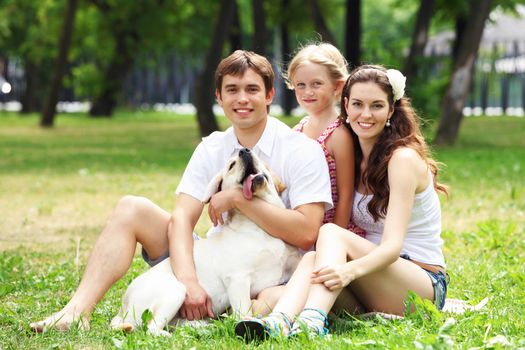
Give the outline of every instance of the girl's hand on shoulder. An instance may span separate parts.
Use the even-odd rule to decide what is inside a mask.
[[[311,283],[321,283],[327,288],[331,291],[344,288],[357,277],[351,265],[347,263],[343,264],[333,264],[321,267],[313,270],[311,278]]]

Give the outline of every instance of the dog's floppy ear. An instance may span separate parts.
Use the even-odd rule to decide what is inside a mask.
[[[222,183],[222,174],[217,174],[208,185],[206,191],[206,192],[203,203],[208,204],[212,196],[216,193],[221,191]]]
[[[272,179],[274,183],[276,189],[279,195],[281,195],[284,190],[286,189],[286,185],[281,181],[281,179],[272,172]]]
[[[265,163],[266,168],[270,174],[276,190],[279,195],[279,197],[286,188],[286,185],[285,185],[277,174],[266,164]]]

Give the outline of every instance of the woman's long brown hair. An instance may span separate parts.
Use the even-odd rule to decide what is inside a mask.
[[[429,148],[425,142],[419,126],[419,118],[412,107],[408,98],[404,97],[394,103],[392,88],[386,75],[386,68],[376,65],[363,65],[353,70],[346,82],[342,92],[341,101],[341,120],[350,128],[353,138],[355,153],[355,177],[356,181],[355,188],[362,182],[367,191],[374,195],[368,205],[368,210],[376,222],[385,217],[388,204],[390,191],[388,181],[388,164],[395,150],[401,147],[408,147],[414,149],[427,164],[433,175],[433,183],[436,190],[446,194],[448,193],[446,186],[438,182],[438,164],[431,156]],[[385,127],[378,140],[372,150],[367,163],[365,171],[361,174],[361,164],[363,155],[357,135],[346,122],[347,116],[345,98],[349,98],[350,90],[355,83],[365,83],[367,82],[376,83],[388,96],[389,107],[393,107],[393,113],[390,119],[390,127]]]

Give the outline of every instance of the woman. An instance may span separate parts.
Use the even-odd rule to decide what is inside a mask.
[[[430,156],[420,130],[416,114],[404,94],[405,78],[398,70],[387,70],[380,66],[365,65],[357,68],[351,73],[343,88],[341,118],[350,126],[356,150],[356,192],[353,205],[353,218],[356,224],[367,232],[366,239],[333,224],[325,224],[320,231],[315,252],[306,254],[287,286],[284,294],[270,315],[262,319],[255,319],[239,322],[236,327],[237,334],[243,336],[289,335],[305,331],[320,335],[327,334],[327,314],[343,290],[344,308],[351,313],[377,311],[402,315],[405,309],[404,302],[410,289],[423,298],[433,301],[440,310],[444,305],[447,286],[444,258],[442,252],[440,201],[436,192],[447,193],[446,188],[437,182],[438,169],[436,163]]]

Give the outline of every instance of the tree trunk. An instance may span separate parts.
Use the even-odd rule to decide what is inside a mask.
[[[289,63],[291,59],[291,52],[289,42],[289,35],[288,22],[286,18],[281,21],[281,56],[283,60]],[[293,91],[287,88],[286,82],[283,79],[282,92],[282,105],[283,113],[288,116],[291,115],[295,99]],[[282,9],[283,13],[287,9],[289,4],[289,0],[282,0]]]
[[[428,40],[428,36],[435,0],[421,0],[412,37],[412,40],[410,50],[405,62],[403,72],[406,77],[408,82],[411,82],[413,78],[418,76],[418,59],[424,56],[424,50]]]
[[[41,110],[41,104],[37,103],[38,80],[38,69],[35,63],[28,59],[24,64],[24,72],[25,88],[22,93],[21,102],[22,108],[20,112],[22,114],[26,114],[36,112]]]
[[[346,26],[345,39],[346,43],[345,47],[346,51],[346,55],[350,68],[354,68],[360,65],[361,37],[361,0],[347,0],[346,7]]]
[[[524,110],[525,108],[525,76],[522,76],[521,79],[521,106]]]
[[[266,18],[263,4],[263,0],[252,0],[253,21],[254,25],[253,46],[253,51],[261,55],[266,55],[266,44],[267,40],[266,25]]]
[[[218,20],[215,27],[208,52],[206,56],[203,69],[196,81],[195,88],[197,119],[201,136],[206,136],[219,129],[212,107],[215,99],[213,86],[214,76],[214,70],[220,61],[223,46],[232,24],[235,0],[221,0]]]
[[[482,109],[482,111],[485,111],[488,106],[488,87],[489,85],[487,76],[483,74],[484,75],[480,75],[480,106]]]
[[[469,14],[461,13],[457,17],[455,23],[455,37],[456,39],[453,44],[452,50],[452,54],[451,56],[454,63],[458,59],[459,50],[465,39],[465,32],[467,28],[467,21]]]
[[[242,34],[240,18],[239,7],[235,0],[234,5],[232,25],[230,31],[230,40],[231,52],[243,48],[242,41]]]
[[[455,38],[460,40],[457,51],[456,59],[453,63],[449,85],[446,91],[442,106],[442,112],[436,136],[435,143],[440,145],[447,144],[453,144],[457,138],[463,115],[462,111],[468,95],[473,75],[473,70],[484,27],[491,10],[492,0],[470,0],[470,13],[466,23],[464,34],[461,38]]]
[[[115,51],[111,60],[104,74],[103,86],[99,94],[94,97],[89,113],[93,117],[111,117],[117,105],[119,95],[121,92],[125,79],[133,67],[134,59],[134,54],[133,49],[138,39],[136,33],[123,30],[116,29],[113,33],[116,43]]]
[[[335,47],[337,45],[332,34],[328,28],[324,19],[321,9],[317,0],[310,0],[309,2],[315,29],[321,36],[321,41],[332,43]]]
[[[63,78],[65,74],[68,62],[68,55],[71,42],[77,4],[77,0],[68,0],[63,26],[59,42],[58,53],[56,61],[54,75],[52,80],[48,97],[43,110],[40,125],[44,127],[52,127],[54,123],[54,119],[56,112],[56,106],[63,83]]]
[[[9,62],[8,58],[3,56],[0,53],[0,77],[1,77],[5,78],[6,82],[10,80],[8,69]]]
[[[509,106],[509,98],[510,82],[508,73],[503,73],[503,75],[501,78],[501,106],[503,114],[505,114],[507,109]]]
[[[1,51],[0,54],[0,89],[4,83],[5,78],[5,82],[9,82],[10,78],[8,72],[8,61],[7,57],[2,56]],[[3,93],[4,92],[0,91],[0,103],[5,101],[4,98]]]

